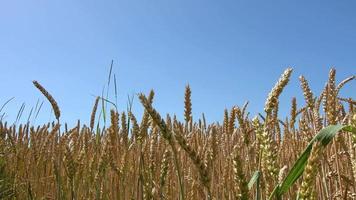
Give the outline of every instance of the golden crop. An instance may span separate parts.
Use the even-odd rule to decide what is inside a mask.
[[[139,93],[139,98],[144,108],[144,114],[139,122],[131,111],[119,113],[113,108],[110,113],[111,121],[110,127],[102,129],[94,127],[99,102],[104,100],[99,97],[95,100],[89,126],[79,124],[71,130],[60,124],[60,110],[55,100],[37,81],[33,83],[52,105],[57,121],[36,127],[25,124],[14,127],[0,120],[0,199],[182,199],[217,199],[297,199],[356,199],[356,118],[355,99],[340,97],[339,92],[346,83],[355,80],[354,75],[337,84],[335,82],[335,70],[331,68],[327,84],[319,96],[314,95],[303,75],[299,78],[305,99],[305,106],[298,106],[295,97],[292,101],[290,114],[285,120],[278,117],[279,97],[289,80],[293,70],[289,68],[282,75],[267,97],[263,114],[250,118],[247,113],[247,104],[241,107],[235,106],[225,112],[222,124],[217,123],[207,124],[204,118],[193,121],[190,86],[186,87],[185,96],[184,121],[178,121],[175,116],[161,116],[152,105],[154,94],[152,90],[147,97]]]

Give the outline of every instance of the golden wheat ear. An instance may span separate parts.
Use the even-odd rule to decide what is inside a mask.
[[[91,131],[93,130],[94,126],[96,113],[98,105],[100,99],[99,95],[98,97],[96,97],[92,111],[90,119],[90,127]]]
[[[57,120],[59,120],[61,113],[57,103],[53,97],[41,84],[34,80],[33,83],[36,88],[45,96],[50,103],[54,111],[55,116]]]
[[[284,88],[288,83],[293,70],[292,68],[287,68],[283,73],[276,84],[275,85],[272,89],[267,98],[264,109],[266,113],[268,113],[272,112],[273,108],[276,108],[274,107],[278,106],[278,98],[282,92]]]

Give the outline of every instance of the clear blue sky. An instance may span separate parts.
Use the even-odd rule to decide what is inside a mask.
[[[356,73],[356,1],[266,1],[229,1],[183,0],[75,1],[69,0],[37,1],[2,0],[0,4],[0,40],[1,104],[11,97],[16,97],[5,109],[8,121],[13,122],[22,103],[26,101],[25,116],[29,113],[30,107],[34,106],[38,98],[44,99],[30,82],[37,79],[52,93],[61,108],[63,121],[71,121],[79,119],[87,123],[94,99],[93,95],[100,95],[103,87],[106,83],[111,60],[114,60],[114,72],[117,76],[119,89],[119,110],[126,109],[127,95],[139,92],[147,92],[153,87],[156,93],[155,106],[161,113],[175,113],[182,118],[183,108],[184,87],[188,82],[191,86],[194,116],[198,118],[203,111],[209,121],[221,120],[224,108],[229,108],[234,105],[242,105],[246,100],[250,101],[250,110],[252,114],[262,111],[267,94],[285,68],[291,65],[294,69],[291,81],[281,98],[282,114],[289,110],[290,101],[293,96],[297,97],[300,105],[305,105],[297,76],[304,74],[309,81],[314,93],[319,94],[327,78],[330,67],[334,66],[337,70],[337,81]],[[345,87],[341,93],[345,97],[355,97],[356,86],[355,81]],[[38,122],[48,122],[50,105],[46,101]],[[142,109],[135,98],[135,112],[140,113]]]

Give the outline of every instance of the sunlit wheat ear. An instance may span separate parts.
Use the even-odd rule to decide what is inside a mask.
[[[323,91],[320,95],[319,97],[315,98],[316,99],[315,102],[313,113],[313,118],[316,129],[316,131],[320,131],[322,128],[322,117],[320,115],[320,107],[323,102],[324,98],[325,90],[323,90]]]
[[[65,147],[65,158],[67,170],[68,172],[68,176],[71,181],[73,181],[76,171],[77,164],[74,159],[73,157],[73,153],[68,144]]]
[[[56,119],[59,120],[61,113],[57,103],[50,93],[39,83],[37,81],[33,81],[34,86],[45,96],[50,103],[53,109]]]
[[[265,127],[261,135],[261,151],[262,149],[261,165],[264,175],[267,180],[266,187],[267,187],[267,191],[268,193],[272,192],[274,185],[274,181],[275,183],[278,174],[277,161],[277,153],[275,141],[273,139],[271,135]]]
[[[224,133],[228,134],[229,132],[229,116],[228,111],[226,108],[224,111],[223,129]]]
[[[307,112],[303,112],[303,113],[299,121],[299,127],[302,138],[301,139],[307,142],[311,140],[310,129],[310,128],[307,121]]]
[[[256,155],[258,159],[260,159],[259,154],[260,156],[260,152],[262,149],[262,139],[263,127],[258,118],[259,117],[254,117],[252,120],[252,126],[254,130],[256,137],[255,145],[257,153]],[[258,161],[259,163],[259,160]]]
[[[329,73],[329,78],[328,80],[326,93],[324,97],[326,101],[325,102],[326,116],[329,123],[330,124],[336,124],[336,120],[337,112],[336,114],[337,98],[335,82],[336,70],[333,68],[332,68]]]
[[[272,117],[272,123],[274,128],[275,128],[274,132],[275,132],[274,134],[276,138],[275,139],[278,145],[279,143],[280,145],[281,137],[281,132],[279,124],[278,114],[279,108],[280,107],[276,106],[274,110],[273,108]],[[279,100],[277,100],[277,104],[279,103]]]
[[[293,97],[291,103],[290,118],[289,127],[292,131],[294,129],[296,121],[297,113],[297,102],[295,97]]]
[[[218,144],[217,131],[215,126],[213,126],[210,132],[210,137],[209,137],[211,148],[211,158],[209,158],[213,161],[215,160],[218,152],[218,147],[219,149]]]
[[[300,76],[299,79],[301,83],[301,85],[303,92],[304,97],[306,102],[308,106],[311,110],[314,108],[314,99],[313,94],[309,86],[308,82],[305,78],[304,76]]]
[[[119,120],[119,114],[115,111],[117,110],[111,109],[110,112],[111,116],[110,114],[111,119],[110,117],[111,121],[111,128],[112,128],[114,133],[117,134],[118,134],[119,130],[119,124],[118,126]]]
[[[107,131],[108,131],[109,140],[108,143],[109,147],[108,145],[109,152],[108,152],[111,157],[116,157],[117,155],[117,148],[114,148],[117,146],[119,129],[118,121],[119,119],[119,115],[115,109],[111,109],[110,112],[110,116],[111,124]],[[112,161],[111,159],[110,161]],[[114,165],[113,163],[112,165]],[[115,170],[115,167],[114,168]]]
[[[282,92],[284,88],[288,83],[292,72],[292,68],[287,68],[281,76],[278,81],[273,88],[269,94],[266,101],[264,110],[265,110],[266,113],[268,113],[272,112],[273,108],[275,108],[277,105],[277,101],[279,96]]]
[[[278,177],[278,184],[281,184],[284,178],[287,168],[288,168],[286,164],[285,166],[284,166],[279,170]]]
[[[351,159],[353,172],[354,180],[356,180],[356,134],[352,134],[351,139]],[[352,118],[351,119],[351,125],[354,127],[356,127],[356,113],[354,113]]]
[[[178,155],[174,140],[173,139],[171,130],[167,127],[167,125],[160,115],[152,106],[152,105],[143,94],[139,94],[139,98],[142,104],[147,111],[151,117],[152,121],[157,125],[163,138],[168,142],[171,147],[173,155],[174,160],[174,164],[177,172],[179,185],[180,189],[179,191],[179,195],[182,200],[184,199],[184,189],[181,170],[179,164]]]
[[[146,109],[144,111],[140,125],[140,134],[142,138],[146,137],[148,132],[150,117],[150,116]],[[154,92],[155,91],[151,90],[148,97],[148,101],[151,105],[152,104],[154,96]]]
[[[248,145],[250,141],[249,140],[249,136],[248,131],[246,126],[244,117],[243,113],[244,113],[239,107],[235,107],[234,112],[235,110],[237,120],[238,120],[240,130],[243,137],[244,142],[247,146]]]
[[[322,155],[324,149],[322,145],[318,142],[319,143],[314,144],[311,153],[304,171],[302,184],[301,185],[299,193],[300,196],[299,196],[301,200],[305,200],[316,199],[315,189],[314,185],[316,181],[316,177],[318,172],[319,164],[320,159]]]
[[[177,142],[180,146],[188,155],[191,160],[196,167],[198,171],[200,176],[200,180],[203,186],[207,189],[208,193],[210,193],[210,181],[209,172],[207,171],[207,167],[205,166],[203,161],[201,157],[199,157],[199,156],[195,150],[190,146],[185,138],[175,126],[175,132],[174,130],[175,135],[174,135]]]
[[[95,101],[94,104],[91,115],[90,120],[90,127],[91,131],[93,130],[94,126],[96,113],[98,105],[100,98],[101,97],[97,96]]]
[[[131,119],[132,125],[132,133],[137,141],[137,142],[142,143],[142,135],[140,133],[140,128],[137,121],[135,115],[134,117],[133,113],[129,112],[129,118]]]
[[[192,118],[192,111],[191,94],[191,90],[189,85],[187,85],[185,89],[184,104],[184,116],[186,124],[190,124],[189,123]]]
[[[339,93],[340,89],[347,83],[353,80],[355,80],[356,76],[354,75],[352,76],[351,76],[345,79],[338,84],[336,88],[337,93]]]
[[[153,108],[151,104],[143,94],[139,94],[139,98],[142,104],[147,111],[150,115],[152,119],[153,122],[160,128],[162,136],[171,144],[173,145],[174,143],[172,137],[172,135],[163,119],[161,117],[159,113]]]
[[[235,107],[232,107],[232,108],[230,112],[230,117],[228,121],[228,132],[229,134],[233,134],[235,127],[236,114]]]
[[[158,134],[155,132],[153,130],[149,141],[149,160],[148,158],[149,166],[149,170],[152,178],[155,174],[156,164],[156,152],[158,152],[157,147],[157,142]]]
[[[126,145],[128,141],[128,132],[126,116],[125,112],[122,112],[121,115],[121,133],[123,141],[124,144]]]
[[[248,184],[245,177],[245,173],[243,171],[242,162],[240,157],[238,153],[238,147],[237,145],[234,147],[233,164],[234,180],[235,184],[235,188],[237,188],[239,192],[240,193],[236,193],[236,199],[247,200],[249,199],[249,195]]]
[[[263,126],[261,134],[261,146],[260,144],[261,152],[261,165],[262,171],[266,186],[266,194],[270,194],[272,192],[275,182],[276,184],[278,172],[277,151],[277,144],[273,134],[273,121],[270,115],[273,113],[268,113]]]
[[[166,149],[163,155],[163,158],[161,163],[160,176],[160,196],[162,197],[164,196],[163,192],[166,181],[168,171],[170,155],[170,152]]]

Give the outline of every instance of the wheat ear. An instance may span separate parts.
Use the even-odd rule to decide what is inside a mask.
[[[59,120],[61,113],[57,103],[53,97],[41,84],[36,81],[33,81],[34,86],[45,96],[52,106],[52,108],[53,108],[56,119]]]

